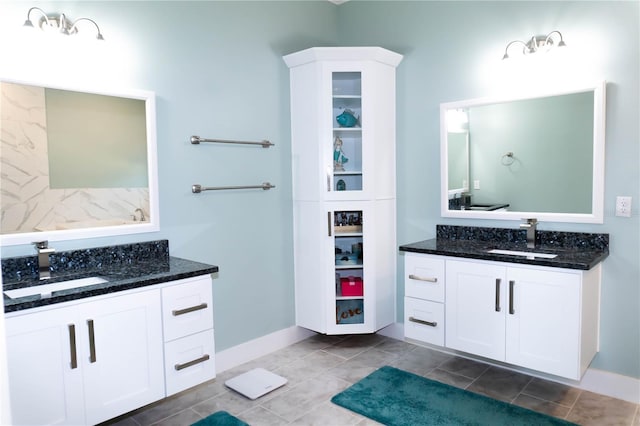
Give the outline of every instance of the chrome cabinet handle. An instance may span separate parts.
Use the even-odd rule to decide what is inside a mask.
[[[89,331],[89,336],[90,354],[90,358],[89,358],[91,363],[95,363],[97,359],[96,356],[95,336],[94,325],[94,321],[90,319],[91,320],[87,320],[88,327]]]
[[[437,326],[437,322],[432,322],[415,318],[416,317],[409,317],[409,321],[428,326],[435,327]]]
[[[495,309],[496,313],[501,311],[500,302],[500,291],[501,279],[497,277],[495,284]]]
[[[174,310],[172,312],[172,316],[177,316],[185,314],[196,311],[205,309],[208,307],[207,303],[200,303],[202,304],[182,309]]]
[[[409,279],[435,283],[437,282],[437,278],[435,277],[423,277],[413,274],[408,275]]]
[[[332,227],[331,214],[331,212],[327,212],[327,216],[328,236],[331,237],[332,235],[332,230],[331,232]]]
[[[181,370],[189,367],[206,361],[210,359],[210,355],[206,354],[201,357],[185,363],[181,364],[175,364],[174,367],[176,371],[180,371]]]
[[[327,182],[327,192],[331,192],[331,173],[329,172],[329,168],[327,168],[327,174],[326,172]]]
[[[70,344],[70,365],[71,369],[77,369],[77,350],[76,345],[75,324],[69,324],[68,327],[69,336]]]
[[[509,314],[513,315],[514,313],[515,315],[514,302],[514,291],[515,281],[511,280],[509,282]]]

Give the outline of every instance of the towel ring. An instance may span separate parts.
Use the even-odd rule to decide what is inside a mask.
[[[504,154],[501,159],[501,164],[505,166],[509,166],[513,164],[515,160],[513,152],[508,152]]]

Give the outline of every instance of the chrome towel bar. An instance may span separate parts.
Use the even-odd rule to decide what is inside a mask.
[[[270,146],[274,146],[274,144],[267,140],[263,140],[259,142],[247,141],[224,140],[222,139],[210,139],[202,138],[198,136],[191,136],[191,144],[199,144],[202,142],[220,143],[237,144],[260,145],[264,148],[269,148]]]
[[[277,187],[268,182],[264,182],[263,184],[259,185],[237,186],[231,186],[209,187],[204,187],[198,184],[194,184],[192,187],[192,193],[199,193],[204,191],[215,190],[223,190],[246,189],[260,189],[267,190]]]

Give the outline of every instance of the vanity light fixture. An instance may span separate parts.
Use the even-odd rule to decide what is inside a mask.
[[[54,15],[48,15],[41,9],[37,7],[33,7],[28,10],[27,17],[23,27],[33,28],[37,27],[44,31],[55,31],[64,35],[74,35],[79,33],[78,24],[83,21],[87,21],[91,23],[96,27],[97,31],[96,39],[99,40],[105,40],[104,39],[96,22],[89,18],[80,18],[74,21],[69,21],[64,14]],[[40,16],[37,20],[33,21],[31,18],[31,13],[35,11],[38,12]]]
[[[508,43],[505,49],[503,60],[510,58],[508,51],[512,45],[518,45],[522,47],[521,54],[524,56],[539,52],[547,52],[557,47],[562,47],[566,46],[561,33],[555,30],[544,36],[532,36],[528,42],[524,42],[520,40],[515,40]]]

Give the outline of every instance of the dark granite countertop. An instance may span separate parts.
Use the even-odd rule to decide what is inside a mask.
[[[404,245],[400,246],[400,251],[495,261],[551,267],[584,270],[589,270],[609,256],[608,245],[609,239],[607,234],[572,233],[545,231],[538,231],[535,248],[526,248],[526,230],[495,228],[468,227],[437,225],[437,238]],[[556,258],[544,258],[536,257],[532,259],[523,256],[488,253],[491,249],[500,249],[540,253],[557,254]]]
[[[218,272],[217,266],[197,262],[169,256],[167,240],[155,242],[135,244],[57,253],[51,256],[51,279],[39,280],[37,273],[37,258],[30,256],[16,258],[2,259],[3,291],[64,281],[86,277],[102,277],[106,282],[80,288],[57,291],[50,298],[33,295],[11,299],[4,295],[4,309],[6,313],[132,289]]]

